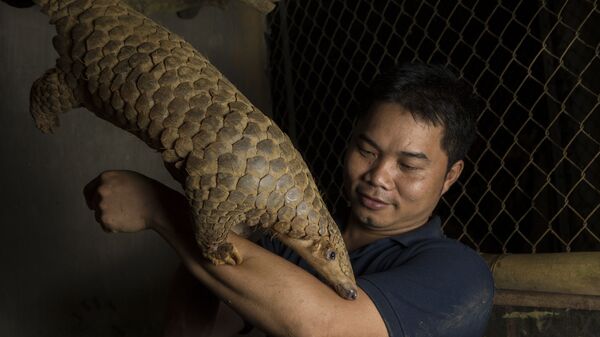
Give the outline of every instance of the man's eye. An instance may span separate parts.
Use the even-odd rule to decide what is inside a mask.
[[[361,155],[365,157],[370,157],[374,156],[374,153],[365,149],[358,147],[358,150]]]
[[[403,169],[411,171],[413,170],[417,170],[420,168],[413,166],[403,163],[400,163],[400,167]]]

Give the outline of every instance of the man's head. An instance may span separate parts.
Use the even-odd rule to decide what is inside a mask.
[[[362,116],[368,115],[375,105],[382,102],[396,103],[411,113],[416,119],[434,126],[442,126],[444,130],[441,144],[448,157],[448,168],[457,161],[463,159],[470,147],[475,136],[475,126],[476,122],[474,117],[475,103],[472,93],[472,88],[458,78],[450,71],[438,65],[412,64],[403,64],[379,75],[371,85]]]
[[[432,213],[440,198],[459,177],[464,165],[462,159],[469,147],[474,135],[474,121],[471,110],[471,92],[449,72],[440,67],[421,65],[404,65],[380,76],[372,87],[370,98],[366,111],[360,118],[346,156],[345,171],[346,194],[351,203],[353,218],[376,232],[386,235],[408,231],[425,223]]]

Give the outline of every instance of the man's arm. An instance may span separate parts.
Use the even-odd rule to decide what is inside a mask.
[[[387,329],[374,304],[360,288],[358,299],[354,301],[344,300],[325,284],[307,272],[257,245],[232,233],[228,236],[228,241],[235,245],[245,260],[238,266],[225,265],[215,266],[203,258],[195,241],[187,209],[187,200],[180,194],[155,181],[136,173],[123,171],[110,171],[102,174],[88,185],[85,192],[89,207],[96,210],[96,218],[107,231],[133,232],[149,228],[154,229],[175,249],[192,275],[247,320],[268,334],[279,336],[387,336]]]

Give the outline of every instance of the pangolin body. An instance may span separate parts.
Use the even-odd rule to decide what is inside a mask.
[[[48,14],[57,31],[53,44],[59,55],[56,66],[35,82],[31,92],[31,112],[38,128],[45,132],[52,131],[58,124],[58,114],[79,106],[83,106],[109,122],[134,134],[160,153],[171,173],[183,186],[191,208],[196,239],[205,256],[214,263],[240,264],[242,258],[234,247],[226,241],[228,232],[235,226],[260,228],[275,236],[295,250],[345,298],[356,298],[355,282],[345,246],[338,228],[327,210],[307,166],[286,135],[267,117],[256,108],[205,58],[183,39],[117,0],[39,0],[42,11]]]

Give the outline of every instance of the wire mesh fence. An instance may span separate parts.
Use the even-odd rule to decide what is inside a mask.
[[[305,157],[333,212],[343,209],[341,165],[362,94],[379,71],[396,63],[414,61],[444,64],[473,86],[476,94],[484,103],[484,109],[479,113],[477,139],[466,160],[466,168],[459,182],[444,197],[437,210],[444,218],[445,233],[483,252],[495,253],[551,252],[589,250],[600,250],[600,119],[599,110],[600,74],[600,9],[596,1],[582,0],[548,1],[485,1],[479,0],[445,1],[439,0],[355,1],[325,0],[282,1],[270,16],[270,56],[275,120],[290,136]]]

